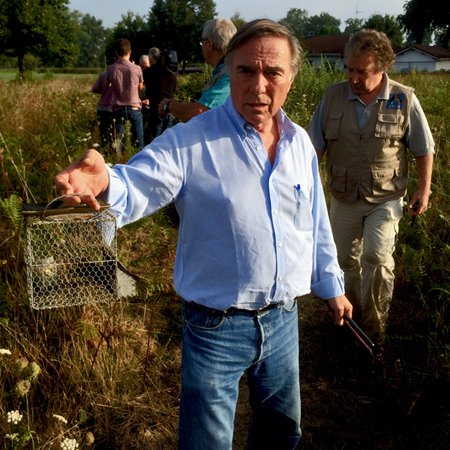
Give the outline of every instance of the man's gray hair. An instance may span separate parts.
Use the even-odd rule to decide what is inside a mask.
[[[160,52],[159,48],[155,47],[151,47],[153,48],[150,48],[148,54],[151,64],[153,64],[157,62],[159,58],[161,52]]]
[[[235,34],[237,30],[234,24],[231,20],[223,18],[216,18],[218,19],[213,19],[206,22],[203,28],[202,35],[202,39],[206,39],[210,41],[214,49],[221,51],[225,54],[228,44],[230,40]]]
[[[150,59],[148,55],[147,54],[143,54],[142,56],[141,54],[139,61],[139,65],[143,65],[147,63],[151,64],[150,63]]]
[[[372,29],[362,29],[351,36],[345,47],[344,54],[346,62],[350,55],[358,56],[362,54],[370,54],[374,56],[377,68],[380,71],[388,71],[393,65],[395,61],[395,54],[392,48],[391,42],[385,33]]]
[[[228,70],[229,70],[233,52],[238,48],[253,39],[264,37],[275,37],[285,39],[288,43],[291,54],[291,68],[294,80],[301,67],[302,50],[298,41],[288,28],[277,22],[267,19],[257,19],[243,25],[237,32],[231,40],[228,46],[225,61]]]

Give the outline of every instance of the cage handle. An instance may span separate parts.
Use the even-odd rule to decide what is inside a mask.
[[[80,196],[83,194],[79,193],[73,193],[71,194],[65,194],[57,197],[53,199],[48,203],[47,204],[44,209],[42,215],[44,217],[50,205],[67,197],[71,197]]]

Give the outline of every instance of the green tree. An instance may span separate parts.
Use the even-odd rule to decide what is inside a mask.
[[[423,44],[427,37],[432,33],[439,44],[446,48],[450,48],[450,9],[447,1],[437,0],[410,0],[405,3],[404,8],[405,13],[399,16],[400,21],[409,34],[409,41]]]
[[[76,64],[77,67],[102,67],[106,64],[105,49],[108,39],[112,32],[113,31],[103,28],[102,21],[88,14],[83,14],[75,10],[72,14],[79,27],[77,33],[77,37],[79,49],[79,53]]]
[[[236,27],[236,29],[238,29],[246,23],[246,20],[241,17],[239,13],[235,13],[230,19],[234,24]]]
[[[23,77],[25,69],[24,62],[25,55],[29,53],[40,58],[43,63],[47,65],[63,66],[73,64],[78,53],[78,47],[76,39],[77,24],[70,13],[67,0],[1,0],[0,5],[0,52],[17,57],[20,76]]]
[[[148,22],[150,30],[150,38],[152,45],[161,48],[176,50],[178,54],[178,58],[185,65],[187,60],[201,60],[201,50],[199,45],[199,41],[204,23],[216,16],[216,6],[214,0],[155,0],[151,9]]]
[[[384,15],[384,16],[375,14],[369,17],[369,18],[364,24],[364,28],[374,29],[385,33],[389,37],[394,48],[399,48],[403,46],[403,37],[402,28],[398,20],[394,16],[390,15]]]
[[[350,18],[346,20],[345,21],[346,26],[344,30],[344,34],[351,34],[356,32],[363,28],[364,23],[363,19],[354,18]]]
[[[329,13],[323,12],[319,15],[316,15],[311,17],[308,22],[305,31],[305,37],[309,38],[312,37],[322,35],[334,35],[341,34],[340,29],[340,20],[332,16]]]
[[[106,53],[110,54],[110,49],[113,41],[119,38],[125,38],[130,41],[132,49],[132,58],[137,64],[141,54],[147,54],[150,47],[154,46],[151,40],[151,35],[148,23],[143,17],[130,12],[125,15],[122,15],[121,21],[118,22],[112,33],[109,43],[108,42]]]
[[[304,39],[306,36],[307,28],[309,20],[308,12],[306,10],[297,8],[292,8],[288,10],[286,17],[280,20],[279,22],[288,27],[295,36],[300,40]]]

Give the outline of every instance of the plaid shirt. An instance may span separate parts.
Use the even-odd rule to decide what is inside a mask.
[[[112,91],[112,106],[117,108],[122,106],[141,107],[141,102],[139,94],[139,87],[140,83],[143,83],[143,75],[141,67],[125,59],[119,59],[107,68],[107,80],[111,83]]]

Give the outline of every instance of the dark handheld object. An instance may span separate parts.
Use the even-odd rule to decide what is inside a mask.
[[[372,355],[375,345],[374,343],[365,333],[357,323],[346,315],[343,316],[345,324],[349,327],[352,332],[357,338],[366,348]]]
[[[419,201],[416,201],[412,206],[411,208],[414,212],[418,210],[420,205],[419,206]],[[414,215],[411,220],[411,225],[414,225],[417,216],[415,215]]]
[[[42,217],[58,215],[72,213],[91,213],[96,211],[91,207],[84,204],[80,204],[75,206],[65,206],[62,199],[66,196],[61,196],[54,199],[48,203],[36,203],[32,204],[24,203],[22,205],[22,214],[25,216],[35,216]],[[100,208],[101,210],[106,209],[111,206],[108,204],[101,203]],[[66,195],[71,196],[73,195]]]

